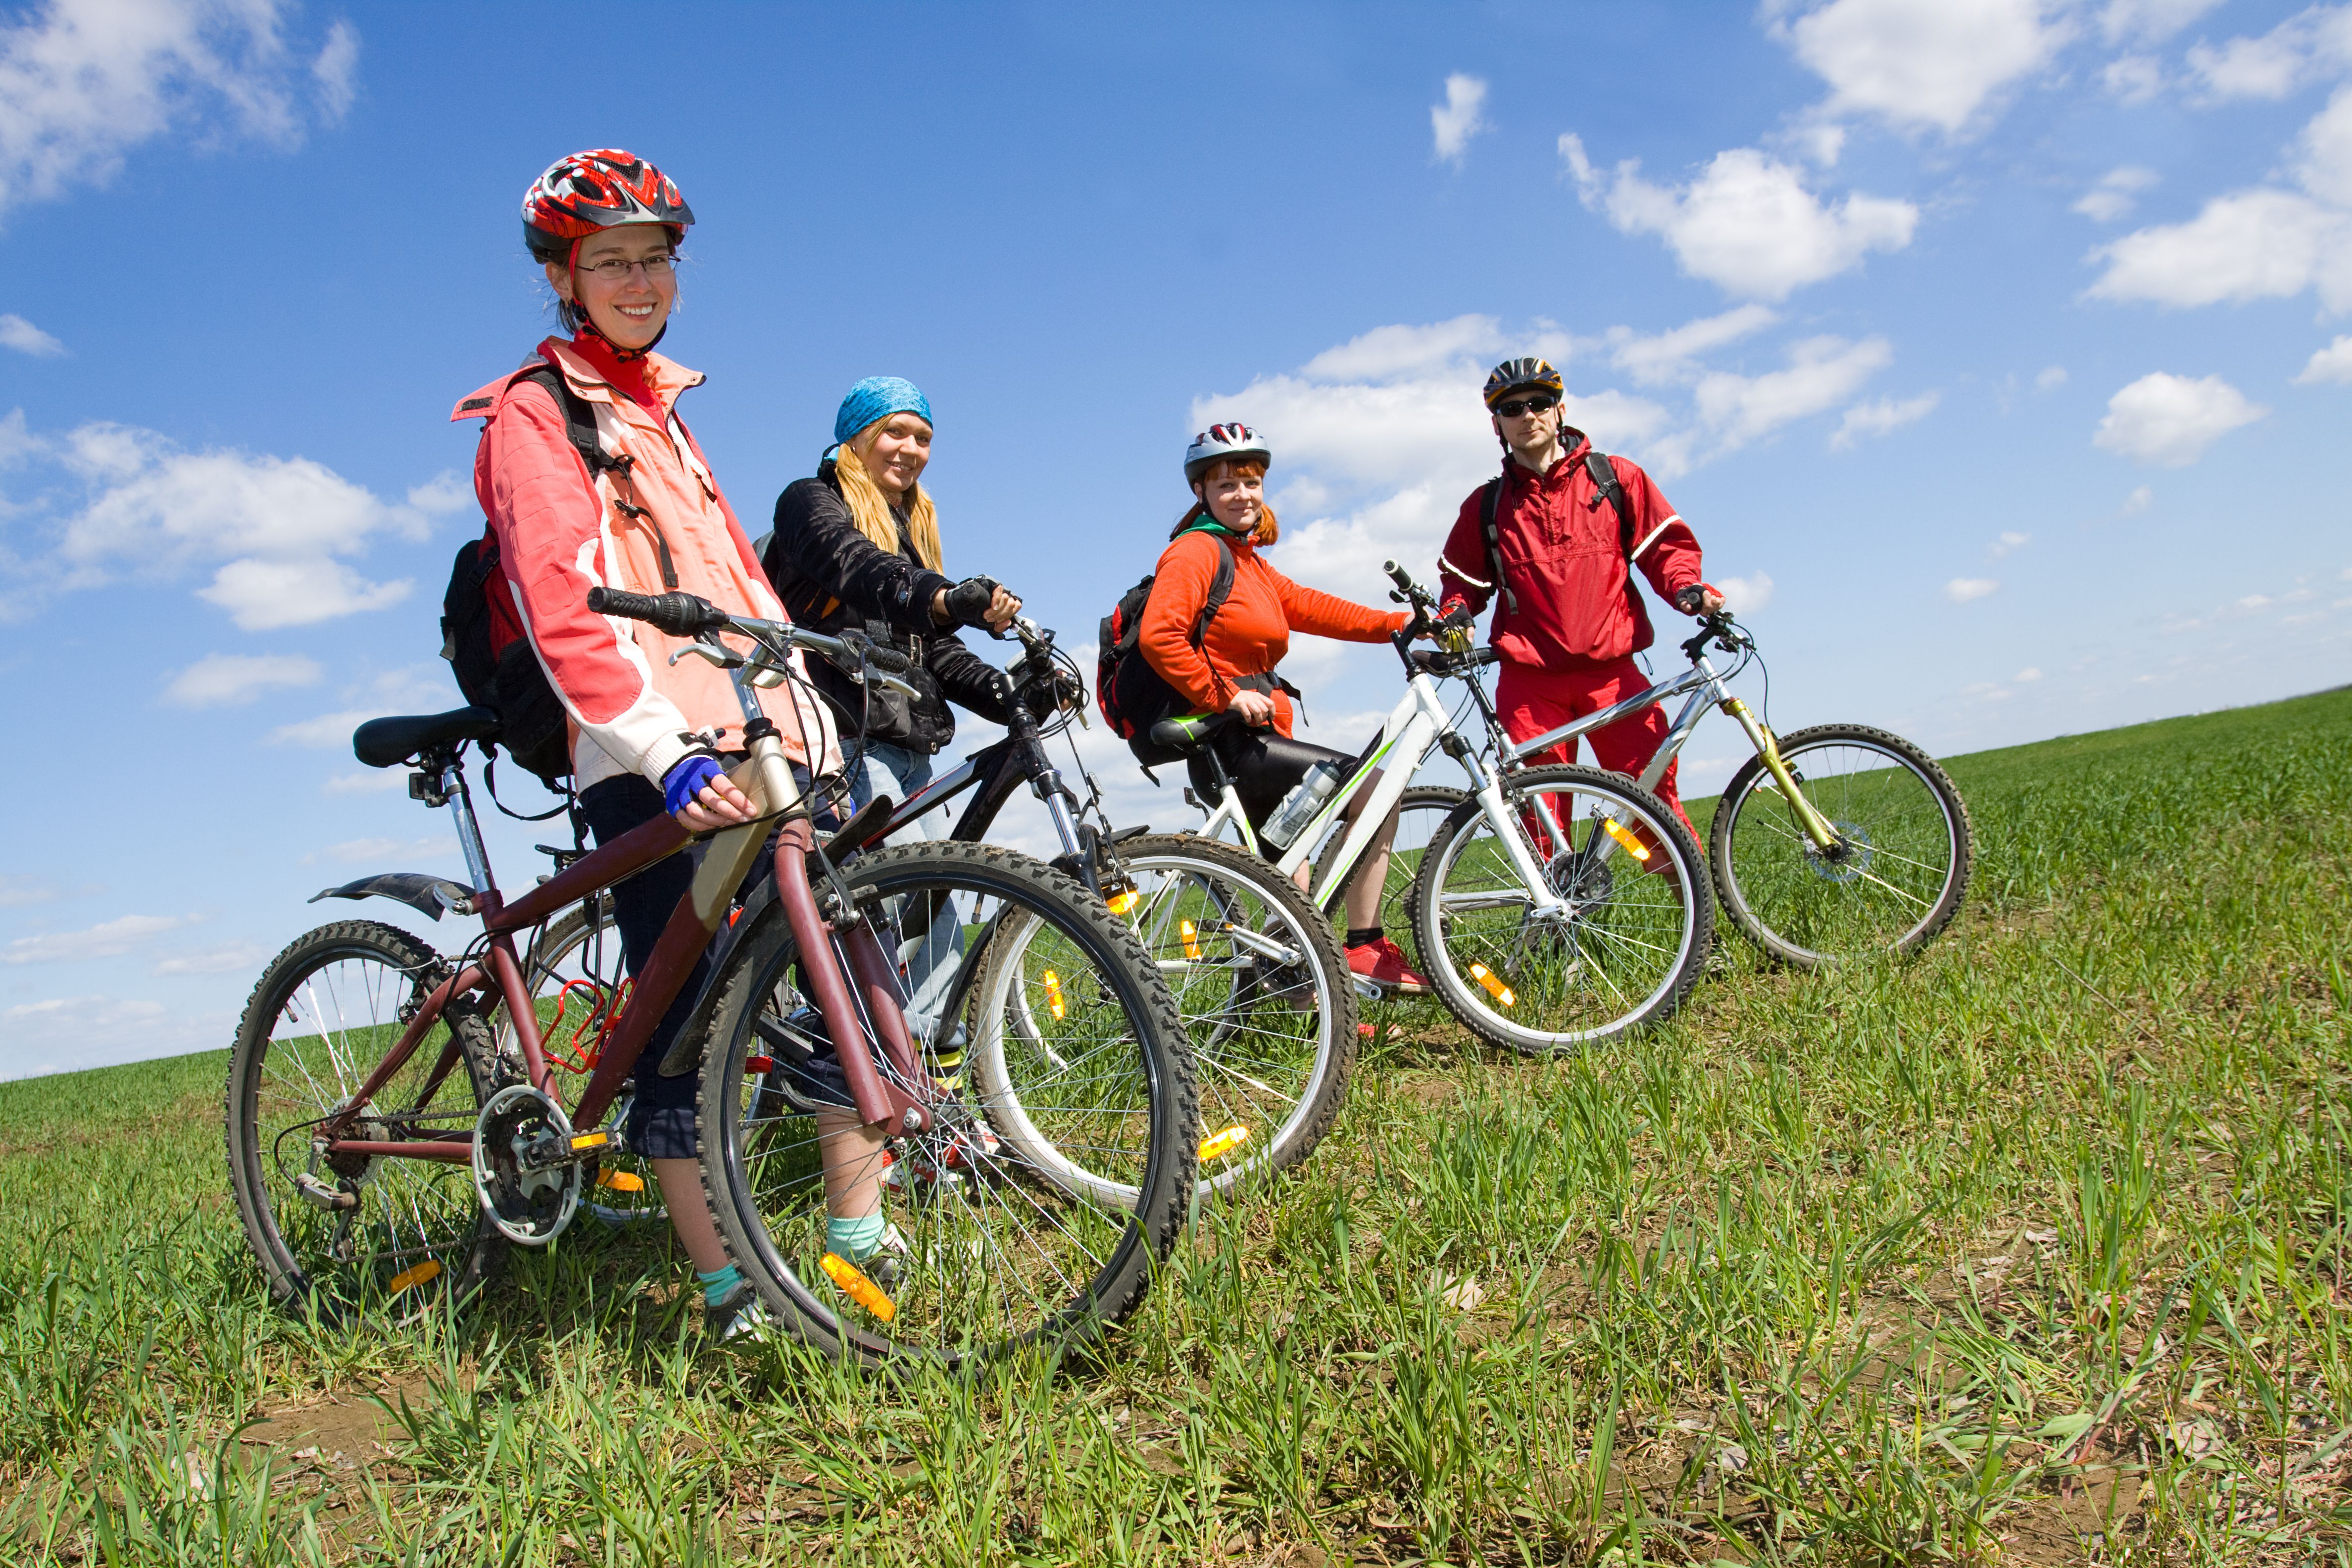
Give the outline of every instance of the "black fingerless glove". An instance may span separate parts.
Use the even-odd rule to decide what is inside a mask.
[[[1460,630],[1475,630],[1476,617],[1465,603],[1456,600],[1437,617],[1433,625],[1437,631]]]
[[[1056,671],[1052,682],[1037,681],[1030,683],[1022,692],[1022,700],[1033,719],[1042,721],[1062,708],[1073,706],[1080,700],[1081,689],[1076,679],[1065,671]]]
[[[985,613],[999,585],[995,580],[982,574],[965,579],[947,591],[946,608],[951,624],[971,628],[985,628],[987,625]]]

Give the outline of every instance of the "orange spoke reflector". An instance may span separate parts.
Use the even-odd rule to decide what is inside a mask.
[[[1060,1021],[1066,1017],[1066,1009],[1059,977],[1055,971],[1049,969],[1043,972],[1042,984],[1047,996],[1049,1010],[1054,1019]]]
[[[1638,861],[1646,863],[1651,858],[1651,852],[1632,833],[1612,817],[1602,816],[1600,820],[1605,831]]]
[[[774,1061],[772,1057],[765,1055],[751,1055],[745,1058],[743,1069],[746,1076],[763,1076],[774,1068]]]
[[[632,1173],[611,1170],[601,1170],[597,1176],[595,1185],[618,1193],[629,1194],[641,1193],[646,1190],[646,1184],[643,1178]]]
[[[895,1302],[852,1263],[829,1250],[821,1258],[821,1267],[837,1287],[882,1322],[890,1322],[896,1316]]]
[[[1124,916],[1139,902],[1139,895],[1136,889],[1130,889],[1107,898],[1108,908],[1115,914]]]
[[[1197,962],[1201,956],[1196,923],[1190,920],[1180,921],[1180,934],[1185,956],[1188,960]]]
[[[443,1270],[443,1266],[438,1260],[426,1259],[394,1276],[389,1282],[389,1294],[397,1295],[414,1287],[427,1283],[438,1277]]]
[[[1249,1140],[1250,1133],[1246,1126],[1234,1125],[1215,1133],[1199,1145],[1198,1157],[1203,1163],[1223,1157],[1238,1149]]]
[[[1515,1005],[1515,995],[1509,985],[1482,963],[1474,963],[1471,966],[1471,973],[1504,1007]]]

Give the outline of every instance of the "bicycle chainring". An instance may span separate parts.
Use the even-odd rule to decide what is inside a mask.
[[[572,1128],[562,1106],[542,1091],[529,1084],[516,1084],[499,1089],[482,1108],[475,1126],[471,1164],[478,1198],[498,1230],[520,1246],[545,1247],[567,1227],[578,1208],[583,1172],[581,1164],[569,1162],[541,1170],[526,1169],[520,1153],[552,1133],[569,1141]]]

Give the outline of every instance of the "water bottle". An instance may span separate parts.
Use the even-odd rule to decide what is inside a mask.
[[[1344,771],[1339,763],[1324,761],[1312,764],[1297,785],[1279,804],[1258,832],[1260,837],[1284,849],[1305,829],[1343,781]]]

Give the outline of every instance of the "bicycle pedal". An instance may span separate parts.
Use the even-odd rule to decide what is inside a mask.
[[[1386,1000],[1389,994],[1388,989],[1380,983],[1364,976],[1352,974],[1350,978],[1360,1000],[1376,1002]]]
[[[518,1163],[524,1170],[540,1171],[626,1152],[625,1141],[616,1129],[607,1128],[565,1135],[554,1131],[536,1141],[520,1152]]]

